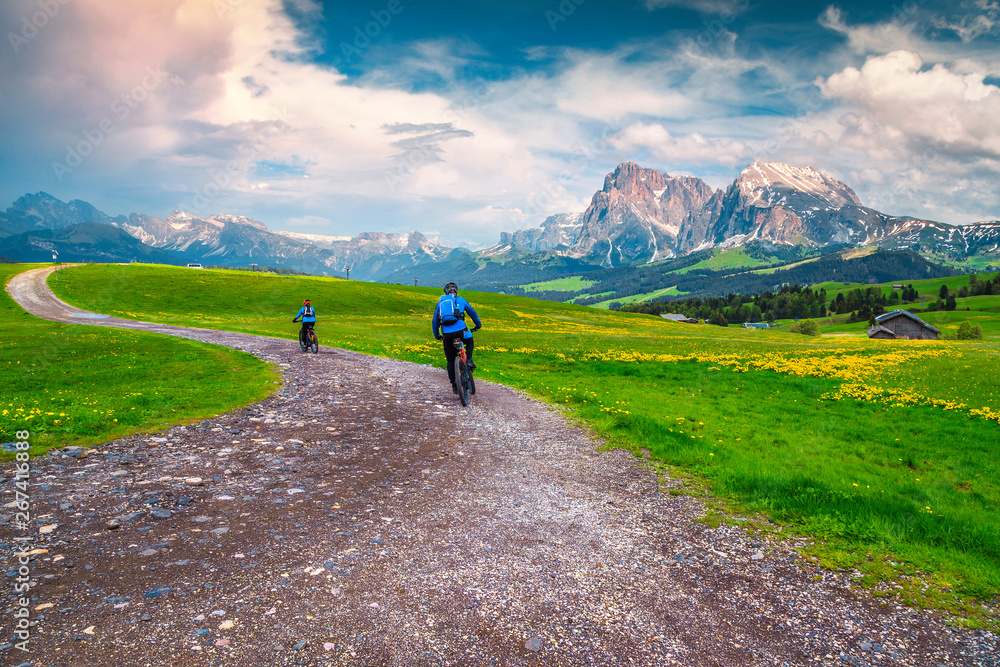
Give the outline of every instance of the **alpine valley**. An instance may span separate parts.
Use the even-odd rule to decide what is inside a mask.
[[[139,213],[111,217],[79,199],[65,203],[45,193],[22,196],[0,216],[0,255],[21,262],[51,261],[55,253],[61,261],[133,261],[246,267],[250,264],[322,274],[343,274],[348,267],[353,279],[428,284],[456,280],[466,287],[590,303],[659,290],[665,295],[734,292],[733,276],[747,283],[748,266],[769,269],[752,287],[767,287],[796,279],[785,271],[813,263],[808,277],[821,267],[840,274],[819,279],[873,279],[878,265],[892,264],[896,281],[953,274],[945,264],[1000,264],[1000,220],[958,225],[886,214],[866,207],[848,186],[810,167],[801,168],[774,162],[756,162],[744,169],[729,187],[717,190],[694,176],[673,176],[626,161],[609,174],[585,211],[551,216],[536,228],[501,233],[498,245],[478,251],[440,246],[417,232],[402,235],[371,232],[348,238],[272,231],[263,223],[241,216],[213,215],[203,218],[175,210],[166,220]],[[545,283],[570,277],[577,281],[547,288]]]

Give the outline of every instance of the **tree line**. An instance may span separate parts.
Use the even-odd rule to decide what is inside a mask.
[[[619,305],[620,310],[627,312],[636,312],[654,315],[669,313],[682,314],[686,317],[724,326],[730,323],[754,322],[773,322],[778,319],[821,317],[826,314],[827,298],[825,289],[818,290],[794,284],[781,286],[777,291],[767,291],[754,295],[730,294],[720,297],[693,297],[681,300],[647,302]]]
[[[920,294],[912,284],[905,285],[886,294],[881,287],[856,288],[845,292],[840,292],[828,302],[826,290],[822,288],[817,290],[797,284],[789,284],[753,295],[729,294],[724,297],[690,297],[686,299],[664,300],[627,304],[611,304],[612,309],[656,315],[672,313],[722,326],[732,323],[774,322],[779,319],[802,319],[849,313],[848,322],[865,322],[874,323],[874,319],[890,310],[934,296]],[[937,297],[927,305],[926,310],[956,309],[956,298],[979,295],[1000,295],[1000,273],[993,279],[981,279],[972,273],[968,284],[953,292],[944,284],[937,293]]]

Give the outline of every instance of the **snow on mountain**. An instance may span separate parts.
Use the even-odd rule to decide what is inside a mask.
[[[285,231],[276,231],[275,233],[295,240],[312,244],[322,248],[330,249],[337,243],[349,241],[351,236],[325,235],[300,233]]]
[[[712,247],[736,247],[753,240],[816,246],[844,244],[942,252],[957,257],[1000,253],[1000,221],[986,221],[962,226],[886,214],[865,206],[849,186],[811,167],[757,161],[745,168],[728,188],[717,190],[693,176],[674,176],[627,161],[608,174],[585,212],[553,215],[536,228],[501,233],[499,245],[480,251],[482,257],[500,257],[528,251],[545,252],[609,266],[657,261]],[[217,214],[203,218],[184,211],[173,211],[165,220],[140,213],[112,218],[80,199],[65,203],[42,192],[23,196],[0,215],[0,239],[41,230],[55,230],[84,223],[98,223],[119,228],[147,246],[180,254],[189,261],[231,266],[264,265],[337,275],[349,267],[352,278],[378,280],[422,263],[467,260],[462,253],[420,233],[394,234],[367,232],[352,237],[272,231],[263,223],[244,216]],[[97,245],[111,243],[98,235]]]
[[[500,245],[521,245],[535,251],[549,250],[561,246],[571,246],[578,240],[582,225],[583,214],[576,213],[552,215],[544,221],[540,227],[512,232],[500,232]]]
[[[757,161],[743,170],[736,181],[745,206],[771,207],[777,205],[789,205],[789,197],[797,197],[796,207],[803,211],[812,210],[817,212],[821,208],[838,208],[846,205],[863,206],[859,198],[848,186],[825,175],[812,167],[800,168],[781,163]]]
[[[573,240],[564,254],[575,257],[600,256],[602,265],[611,266],[640,261],[651,262],[676,256],[684,244],[687,231],[704,223],[710,218],[714,200],[714,190],[698,178],[683,176],[672,177],[656,170],[644,168],[635,163],[625,162],[607,175],[602,190],[596,192],[573,234]]]
[[[501,234],[501,243],[518,243],[534,250],[552,249],[567,256],[599,258],[604,266],[654,261],[712,247],[737,247],[754,240],[820,246],[835,244],[868,245],[947,252],[958,256],[996,252],[1000,237],[1000,221],[958,226],[932,221],[888,215],[867,207],[849,186],[813,168],[758,161],[746,167],[726,190],[713,190],[697,177],[673,176],[626,161],[606,176],[603,189],[597,191],[584,214],[564,214],[548,218],[541,227]]]

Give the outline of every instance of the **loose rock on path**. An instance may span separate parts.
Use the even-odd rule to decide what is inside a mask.
[[[32,636],[27,657],[5,643],[0,649],[4,664],[113,666],[260,665],[997,665],[1000,648],[996,634],[955,629],[933,613],[878,602],[854,591],[845,576],[800,565],[794,545],[755,541],[739,527],[698,524],[705,508],[691,496],[665,494],[653,473],[625,451],[602,452],[593,437],[542,404],[508,388],[480,381],[472,408],[460,408],[442,370],[323,347],[318,355],[302,354],[294,341],[90,317],[56,300],[45,285],[48,269],[18,275],[7,288],[30,312],[53,320],[156,331],[242,349],[280,366],[284,380],[280,391],[260,403],[186,427],[120,439],[87,451],[68,448],[32,462],[33,543]],[[10,468],[1,471],[4,504],[14,498]],[[12,551],[14,528],[0,524],[0,541]],[[2,627],[12,621],[11,585]]]

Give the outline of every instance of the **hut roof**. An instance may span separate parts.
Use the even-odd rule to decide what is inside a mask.
[[[923,320],[908,311],[900,309],[897,309],[876,317],[876,322],[880,324],[899,316],[903,316],[908,317],[922,326],[940,334],[939,330],[923,321]]]
[[[671,321],[687,323],[697,323],[696,319],[686,317],[683,314],[663,313],[660,316],[663,318]]]
[[[876,325],[868,330],[867,333],[868,337],[872,337],[879,332],[883,332],[888,334],[895,339],[896,335],[895,332],[879,325]]]

